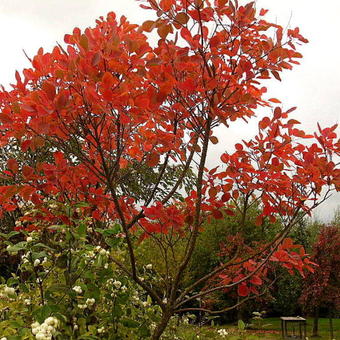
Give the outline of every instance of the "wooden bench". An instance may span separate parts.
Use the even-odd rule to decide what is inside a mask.
[[[305,340],[307,335],[306,328],[307,323],[305,318],[299,317],[281,317],[281,326],[282,338],[285,339],[301,339]],[[293,327],[292,328],[292,334],[289,334],[288,329],[289,329],[288,324],[291,323]],[[295,334],[295,324],[297,324],[298,328],[298,335]]]

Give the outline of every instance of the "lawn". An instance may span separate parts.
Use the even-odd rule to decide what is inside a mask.
[[[244,332],[240,332],[235,325],[213,326],[207,326],[201,327],[190,325],[184,327],[178,330],[178,336],[185,340],[204,339],[204,340],[215,339],[237,340],[241,339],[248,340],[262,339],[271,340],[281,339],[281,324],[279,318],[267,318],[262,321],[262,325],[268,325],[261,329],[253,330],[245,330]],[[329,331],[329,323],[328,319],[321,318],[319,321],[319,333],[321,337],[315,339],[322,340],[330,340]],[[333,319],[334,331],[334,339],[340,340],[340,319]],[[311,340],[312,318],[307,318],[307,337]],[[224,329],[228,332],[228,335],[224,337],[218,335],[217,330]]]

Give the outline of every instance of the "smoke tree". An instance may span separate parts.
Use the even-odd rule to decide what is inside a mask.
[[[243,298],[254,293],[249,287],[262,284],[260,276],[269,260],[283,263],[290,271],[312,269],[304,250],[285,238],[290,229],[304,214],[308,214],[339,185],[339,169],[331,159],[340,151],[335,131],[336,126],[321,128],[312,136],[297,127],[298,121],[289,117],[295,108],[285,110],[277,98],[267,98],[263,81],[272,78],[280,79],[281,72],[294,66],[302,56],[295,48],[306,41],[297,28],[285,31],[281,26],[265,21],[266,9],[256,10],[254,2],[239,4],[237,0],[146,0],[140,6],[155,13],[155,20],[136,25],[111,13],[97,20],[95,27],[81,31],[78,27],[65,36],[65,46],[58,45],[48,54],[41,49],[32,60],[32,67],[16,74],[16,82],[11,90],[2,89],[0,95],[1,147],[11,146],[20,152],[20,157],[44,150],[50,155],[43,159],[34,157],[28,165],[15,158],[9,158],[2,174],[6,184],[0,187],[2,212],[12,211],[30,201],[41,214],[21,217],[22,226],[27,230],[46,229],[59,223],[72,226],[70,216],[54,213],[45,203],[47,199],[70,205],[85,202],[78,213],[106,229],[112,221],[120,224],[130,258],[126,262],[112,256],[111,260],[147,292],[162,311],[162,317],[153,334],[153,339],[159,339],[172,315],[186,310],[186,303],[209,294],[216,290],[236,287]],[[258,226],[280,220],[283,228],[272,240],[257,247],[246,256],[235,251],[216,269],[180,291],[180,285],[191,258],[204,221],[209,218],[222,219],[224,215],[241,214],[240,224],[244,223],[251,204],[258,204],[261,212],[256,220]],[[266,108],[268,115],[259,120],[259,133],[250,140],[237,142],[234,153],[222,153],[220,167],[210,170],[205,167],[209,145],[220,143],[214,135],[215,128],[224,126],[227,136],[235,121],[256,119],[255,111],[260,107]],[[166,268],[173,268],[163,275],[159,288],[140,279],[136,249],[145,238],[152,239]],[[196,287],[234,265],[239,275],[226,278],[219,285],[194,293]],[[182,186],[191,171],[196,173],[195,185],[185,193]],[[178,256],[171,255],[179,238],[185,243],[184,251]],[[140,195],[131,189],[130,177],[141,186]],[[145,185],[145,169],[151,169],[153,179]],[[150,32],[160,37],[155,47],[150,44]],[[169,184],[168,179],[175,167],[176,179]]]

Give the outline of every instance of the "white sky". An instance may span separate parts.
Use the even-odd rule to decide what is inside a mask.
[[[294,117],[303,123],[303,127],[308,131],[316,130],[316,122],[320,122],[321,126],[325,126],[340,122],[340,46],[339,42],[340,32],[340,0],[287,0],[283,1],[271,0],[257,0],[257,7],[269,9],[268,18],[283,26],[299,27],[303,35],[311,42],[300,49],[304,56],[300,65],[292,71],[288,71],[281,76],[283,82],[271,81],[266,84],[268,88],[268,97],[275,97],[281,100],[285,109],[295,106],[299,108],[294,113]],[[33,56],[40,46],[47,50],[54,46],[56,41],[63,42],[63,36],[77,26],[81,28],[93,26],[96,18],[110,11],[114,11],[119,15],[125,15],[131,22],[140,23],[150,18],[150,12],[140,9],[135,0],[0,0],[0,44],[1,48],[0,61],[0,83],[6,86],[14,80],[14,73],[16,69],[20,71],[29,65],[22,51],[23,48],[29,56]],[[221,129],[216,132],[220,142],[217,147],[210,153],[208,163],[213,166],[219,161],[219,155],[223,150],[228,149],[241,138],[250,138],[256,131],[257,121],[250,124],[238,123],[226,131]],[[316,211],[316,215],[324,220],[328,220],[340,202],[340,194],[336,194]]]

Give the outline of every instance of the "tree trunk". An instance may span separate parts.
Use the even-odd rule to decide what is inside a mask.
[[[318,331],[319,329],[318,325],[319,317],[319,309],[318,306],[315,310],[313,324],[312,333],[312,337],[319,337]]]
[[[171,317],[171,313],[169,312],[164,312],[162,316],[162,318],[156,327],[153,334],[152,335],[151,339],[154,340],[159,340],[161,336],[166,328],[169,321]]]
[[[333,321],[332,317],[332,313],[330,310],[329,315],[329,327],[330,335],[330,339],[334,339],[335,338],[334,335]]]

